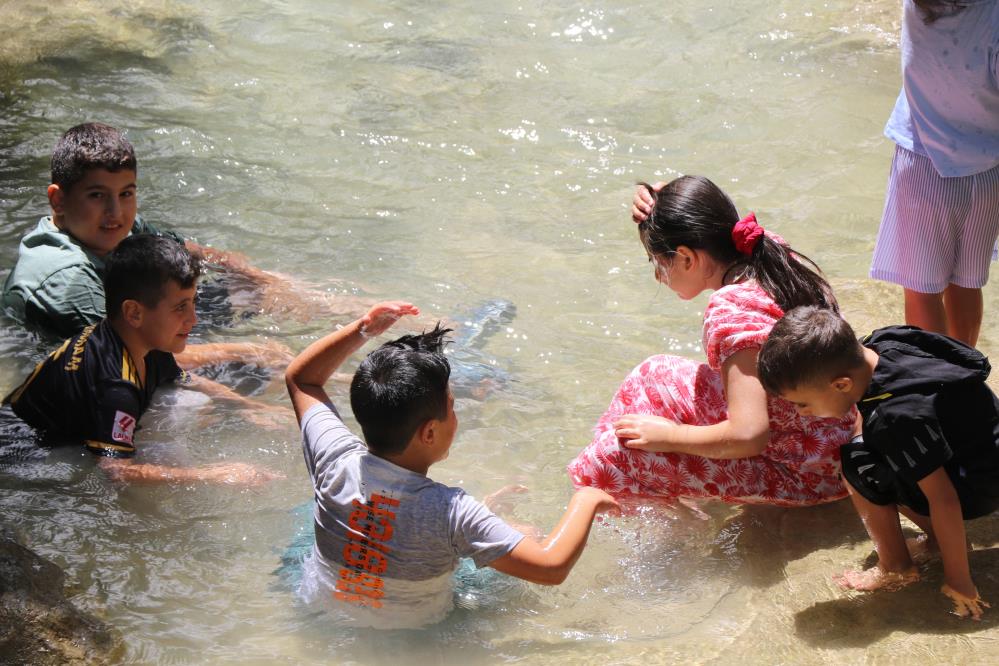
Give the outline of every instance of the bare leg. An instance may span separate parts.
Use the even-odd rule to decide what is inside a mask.
[[[983,317],[983,299],[981,289],[965,288],[951,283],[945,291],[943,299],[946,315],[948,335],[972,346],[976,346]]]
[[[917,513],[907,507],[899,506],[898,511],[921,529],[924,533],[923,535],[906,539],[906,545],[912,560],[917,564],[921,565],[940,557],[940,552],[930,518]]]
[[[935,541],[935,536],[933,531],[930,517],[919,514],[907,507],[903,506],[897,506],[897,510],[908,519],[916,525],[933,540]]]
[[[905,319],[907,324],[919,327],[925,330],[943,334],[947,334],[948,330],[947,312],[944,306],[943,292],[930,294],[904,289]]]
[[[876,566],[865,571],[846,571],[836,579],[841,586],[853,589],[868,591],[883,588],[896,588],[918,579],[919,575],[910,557],[901,528],[898,511],[895,505],[882,506],[873,504],[857,492],[847,483],[851,499],[875,546],[879,560]]]

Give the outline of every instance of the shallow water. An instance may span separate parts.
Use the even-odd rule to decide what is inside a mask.
[[[621,377],[647,355],[668,351],[699,358],[701,298],[684,304],[656,284],[626,212],[635,181],[705,173],[827,271],[858,330],[899,321],[898,292],[866,280],[892,147],[880,133],[898,90],[897,3],[888,1],[545,4],[452,2],[433,6],[403,1],[337,3],[302,0],[197,3],[166,0],[23,1],[0,4],[0,267],[13,265],[17,239],[47,210],[48,154],[61,131],[96,118],[128,129],[140,161],[140,209],[146,218],[211,244],[244,252],[262,267],[305,278],[322,289],[413,300],[427,311],[459,316],[495,298],[514,303],[517,315],[468,356],[502,376],[485,399],[469,394],[459,401],[460,433],[452,454],[431,475],[480,496],[510,482],[531,487],[516,515],[547,528],[556,521],[571,492],[563,467],[582,446]],[[906,663],[921,660],[984,662],[996,637],[996,609],[977,625],[948,617],[935,568],[924,583],[894,595],[848,598],[832,587],[831,574],[864,561],[871,547],[846,504],[796,511],[701,505],[700,511],[655,509],[601,523],[567,584],[555,589],[488,581],[461,594],[458,608],[439,626],[408,632],[347,631],[296,607],[276,570],[298,527],[291,511],[311,496],[294,427],[268,432],[188,395],[171,395],[143,419],[142,455],[178,464],[247,459],[288,476],[256,491],[209,487],[119,487],[108,482],[82,450],[36,450],[29,433],[6,421],[0,459],[0,519],[17,527],[31,546],[66,569],[74,601],[120,628],[130,663],[549,663]],[[255,317],[226,332],[233,339],[269,337],[300,350],[332,323]],[[972,525],[972,566],[984,598],[999,600],[998,525],[987,518]],[[48,345],[7,324],[0,331],[0,384],[13,387]],[[996,291],[989,286],[981,348],[995,350]],[[257,397],[284,405],[283,387],[272,385]]]

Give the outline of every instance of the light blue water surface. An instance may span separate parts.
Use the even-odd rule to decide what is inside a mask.
[[[470,357],[504,379],[485,398],[470,394],[459,400],[460,434],[450,459],[432,470],[433,477],[481,496],[509,482],[531,487],[516,516],[547,528],[556,522],[571,492],[563,467],[582,446],[621,377],[646,356],[667,351],[700,359],[700,314],[706,298],[683,303],[655,283],[627,211],[635,182],[698,172],[714,179],[746,210],[823,266],[861,329],[898,321],[898,293],[866,281],[892,148],[880,133],[898,90],[897,2],[865,1],[525,3],[275,0],[194,3],[177,0],[24,1],[0,4],[0,268],[13,265],[18,238],[47,210],[48,154],[61,131],[78,122],[98,119],[126,129],[139,154],[140,211],[148,219],[210,244],[243,252],[261,267],[306,279],[318,289],[413,301],[431,313],[464,313],[497,298],[514,304],[517,312]],[[460,596],[458,609],[440,625],[412,632],[352,631],[298,608],[275,572],[299,524],[290,511],[311,497],[294,425],[267,432],[189,395],[172,395],[143,420],[142,455],[180,465],[244,459],[287,475],[262,489],[114,486],[78,450],[37,451],[28,432],[7,423],[0,472],[0,519],[18,528],[31,546],[66,569],[75,602],[121,629],[129,662],[156,663],[827,663],[898,662],[955,655],[972,662],[997,636],[991,619],[972,628],[948,616],[936,590],[939,576],[898,596],[848,600],[828,582],[834,572],[863,562],[871,548],[848,505],[804,510],[654,509],[599,524],[570,581],[554,590],[518,583]],[[223,333],[231,339],[275,339],[298,350],[343,319],[258,317]],[[12,388],[48,345],[7,324],[0,333],[0,382]],[[994,558],[981,557],[983,592],[999,590]],[[263,401],[286,405],[280,382],[257,395]],[[971,536],[987,548],[995,539],[989,522]],[[990,313],[980,346],[994,347]],[[990,286],[985,303],[991,314],[999,304]]]

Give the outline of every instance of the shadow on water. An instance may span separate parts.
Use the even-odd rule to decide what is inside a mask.
[[[715,542],[713,555],[737,564],[733,575],[740,583],[757,588],[767,588],[786,579],[786,565],[818,551],[834,548],[868,539],[849,501],[841,501],[805,508],[786,508],[766,506],[746,505],[720,527]]]
[[[999,618],[994,609],[986,610],[981,621],[974,621],[949,614],[952,604],[939,590],[943,583],[941,567],[937,564],[924,573],[922,580],[895,592],[876,592],[867,594],[847,593],[841,598],[817,603],[795,615],[794,621],[796,634],[812,646],[827,648],[865,647],[876,643],[895,632],[911,634],[969,634],[999,627]],[[983,599],[999,599],[999,547],[972,551],[969,558],[977,587]]]
[[[894,632],[914,634],[966,634],[979,632],[999,626],[999,616],[994,608],[986,610],[981,621],[976,622],[949,614],[953,604],[939,591],[943,583],[943,568],[938,559],[921,566],[922,580],[897,591],[868,593],[838,592],[839,598],[817,603],[797,613],[794,620],[797,635],[811,645],[826,648],[864,647],[875,644]],[[991,602],[999,600],[999,549],[995,545],[999,540],[999,516],[993,515],[966,523],[969,543],[985,545],[969,552],[969,563],[973,578],[982,598]],[[874,566],[877,557],[873,552],[861,561],[843,563],[843,568]]]

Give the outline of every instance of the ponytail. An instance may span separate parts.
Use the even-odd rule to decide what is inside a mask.
[[[798,306],[811,305],[839,311],[831,289],[818,268],[810,259],[760,232],[759,228],[749,231],[744,228],[747,223],[755,226],[755,217],[751,215],[740,220],[736,207],[729,197],[709,179],[699,176],[683,176],[668,183],[657,193],[646,183],[640,183],[653,195],[654,205],[649,217],[639,225],[640,238],[647,251],[654,256],[669,256],[680,246],[707,252],[714,260],[729,267],[723,277],[724,281],[754,279],[784,312]],[[738,224],[740,230],[732,236]]]
[[[815,263],[804,255],[765,235],[759,241],[751,255],[731,266],[724,277],[732,275],[742,279],[754,279],[767,294],[786,312],[797,306],[817,306],[838,312],[838,306],[831,289]]]

